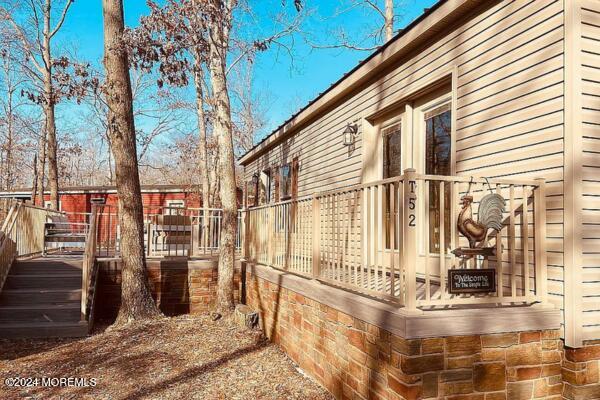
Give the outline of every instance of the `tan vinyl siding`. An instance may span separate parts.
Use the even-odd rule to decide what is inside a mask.
[[[583,327],[583,340],[600,339],[600,1],[594,0],[583,1],[581,34],[582,40],[581,74],[582,79],[583,159],[583,217],[584,221],[583,232]]]
[[[446,71],[456,71],[456,174],[467,176],[547,178],[548,240],[548,270],[550,302],[563,309],[563,211],[564,59],[563,0],[509,0],[498,2],[486,2],[471,18],[462,20],[459,26],[440,32],[438,37],[405,57],[392,69],[379,74],[353,94],[321,114],[295,134],[245,166],[246,179],[258,170],[299,158],[299,195],[304,196],[320,191],[337,189],[360,183],[363,159],[379,159],[362,153],[366,119],[384,109],[390,109],[409,94],[421,89],[433,75]],[[355,120],[360,126],[354,151],[350,153],[342,143],[342,133],[345,125]]]

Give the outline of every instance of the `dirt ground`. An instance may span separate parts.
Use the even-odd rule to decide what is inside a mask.
[[[290,359],[275,345],[265,341],[260,333],[237,327],[230,316],[214,321],[205,315],[168,318],[144,324],[136,324],[123,329],[103,332],[82,340],[0,340],[0,399],[215,399],[332,399],[324,389],[300,373]],[[19,382],[30,387],[8,387],[14,384],[14,378],[22,378]],[[61,381],[55,378],[74,378]]]

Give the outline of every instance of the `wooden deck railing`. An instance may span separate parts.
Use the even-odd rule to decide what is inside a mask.
[[[292,200],[245,210],[245,258],[250,261],[308,277],[357,292],[391,301],[412,310],[441,306],[452,306],[461,304],[546,302],[546,257],[544,242],[546,236],[544,180],[516,180],[441,176],[416,174],[414,170],[406,170],[403,176]],[[477,220],[479,200],[486,194],[492,192],[501,194],[507,200],[502,231],[489,238],[487,247],[492,247],[495,255],[465,259],[456,256],[450,251],[469,244],[458,233],[456,225],[460,198],[468,192],[473,196],[473,218]],[[477,269],[494,268],[498,284],[495,293],[475,294],[449,294],[447,277],[449,269]]]
[[[37,207],[19,202],[13,202],[0,230],[0,290],[1,290],[12,263],[18,257],[25,257],[43,253],[44,249],[44,236],[45,224],[49,216],[63,215],[55,211]]]
[[[17,249],[16,242],[8,237],[8,236],[5,232],[12,230],[16,219],[20,203],[16,203],[11,206],[2,226],[0,233],[0,293],[8,274],[11,266],[17,255]]]
[[[24,257],[43,253],[45,249],[45,227],[50,217],[63,217],[67,214],[61,212],[18,202],[13,205],[14,213],[12,217],[9,216],[5,221],[3,229],[7,229],[4,232],[8,238],[15,242],[17,251],[17,256]]]

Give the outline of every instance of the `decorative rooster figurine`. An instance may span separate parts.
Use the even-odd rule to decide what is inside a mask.
[[[479,206],[478,217],[478,222],[474,221],[472,217],[472,210],[471,205],[473,201],[473,197],[469,195],[462,196],[462,209],[459,214],[457,224],[459,232],[468,239],[470,248],[482,247],[486,241],[489,229],[492,229],[498,232],[502,229],[502,220],[505,207],[505,200],[501,195],[493,193],[487,195],[482,198]]]

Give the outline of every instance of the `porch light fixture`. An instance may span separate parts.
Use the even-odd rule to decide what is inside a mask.
[[[346,127],[343,132],[343,144],[346,146],[353,146],[355,142],[355,139],[358,129],[357,125],[348,123]]]

